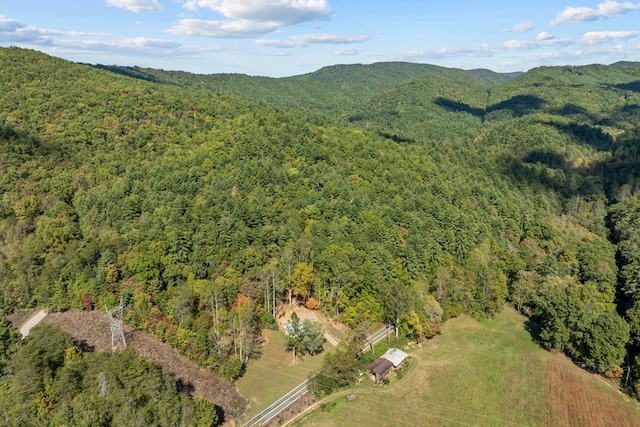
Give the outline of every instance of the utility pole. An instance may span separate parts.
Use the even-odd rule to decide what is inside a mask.
[[[112,337],[112,350],[114,350],[121,344],[123,348],[126,348],[126,343],[124,334],[123,329],[123,305],[122,298],[121,296],[119,305],[109,310],[105,307],[106,313],[109,320]]]

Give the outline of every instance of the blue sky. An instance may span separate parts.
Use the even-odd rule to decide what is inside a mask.
[[[77,62],[141,66],[204,73],[238,73],[277,77],[307,73],[328,65],[347,63],[371,63],[385,61],[408,61],[468,69],[483,67],[502,72],[523,71],[542,65],[578,65],[590,63],[609,64],[621,60],[640,61],[640,2],[571,0],[526,2],[522,1],[499,1],[347,0],[0,0],[0,46],[18,46],[34,49]]]

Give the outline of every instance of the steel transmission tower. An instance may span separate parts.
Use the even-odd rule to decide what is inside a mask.
[[[109,310],[105,306],[106,313],[109,320],[111,330],[112,338],[112,350],[115,350],[120,344],[124,348],[126,348],[126,343],[123,328],[123,309],[122,296],[119,305]]]

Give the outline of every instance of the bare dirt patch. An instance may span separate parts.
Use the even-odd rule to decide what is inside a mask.
[[[608,426],[632,427],[638,425],[638,409],[630,404],[621,404],[631,399],[621,394],[617,395],[610,389],[614,386],[602,378],[588,373],[573,365],[570,360],[561,355],[557,355],[548,362],[545,384],[546,404],[546,425],[555,426],[574,426],[578,427],[593,426],[610,427]]]
[[[310,319],[319,322],[325,332],[325,337],[330,344],[334,346],[337,346],[340,340],[344,339],[348,334],[348,329],[345,325],[335,322],[328,318],[321,312],[317,310],[309,310],[304,305],[295,304],[290,307],[287,305],[280,307],[277,318],[279,330],[284,330],[284,324],[289,321],[292,313],[295,312],[300,320]]]
[[[185,357],[179,351],[164,343],[157,341],[153,336],[136,330],[129,326],[124,325],[127,346],[146,359],[174,373],[186,389],[196,395],[202,396],[223,409],[229,422],[229,418],[237,418],[246,411],[246,402],[239,393],[236,386],[219,377]],[[45,317],[42,323],[56,325],[74,337],[86,350],[105,351],[111,350],[111,333],[108,321],[104,313],[96,311],[87,312],[83,311],[69,311],[62,313],[51,313]]]

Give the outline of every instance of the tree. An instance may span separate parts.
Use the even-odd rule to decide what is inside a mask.
[[[276,258],[272,258],[269,263],[263,266],[258,269],[258,274],[263,287],[263,293],[264,309],[271,317],[271,319],[275,319],[276,315],[276,296],[280,291],[278,269],[278,261]]]
[[[314,355],[323,351],[324,337],[324,333],[320,324],[310,319],[305,319],[301,321],[295,312],[292,312],[291,318],[285,325],[285,333],[287,336],[286,348],[292,352],[294,362],[296,359],[296,354],[301,355],[307,354]]]
[[[396,337],[398,337],[399,327],[401,318],[409,313],[411,309],[412,303],[415,297],[415,293],[411,287],[404,285],[400,285],[396,287],[390,286],[385,290],[384,299],[387,311],[387,319],[394,323]]]
[[[572,277],[564,277],[548,276],[544,284],[544,288],[539,296],[535,309],[535,319],[541,323],[541,330],[540,337],[543,344],[548,348],[553,348],[571,353],[576,352],[575,343],[576,333],[580,333],[595,314],[595,310],[583,289]],[[573,354],[574,357],[579,357],[579,354]]]
[[[239,375],[261,327],[273,319],[281,281],[289,292],[289,303],[321,301],[322,308],[354,326],[367,321],[393,321],[418,336],[436,332],[439,320],[465,313],[490,316],[502,308],[508,284],[516,308],[542,322],[544,343],[600,364],[598,349],[610,346],[594,334],[606,324],[621,332],[619,324],[599,317],[614,309],[626,314],[633,331],[633,355],[640,335],[640,304],[633,305],[640,279],[640,215],[636,86],[610,83],[636,79],[627,71],[544,69],[493,87],[487,107],[487,85],[465,74],[417,79],[400,64],[388,65],[395,75],[413,79],[407,85],[371,72],[366,84],[309,86],[300,81],[257,85],[253,78],[224,78],[127,69],[119,76],[21,49],[0,49],[0,172],[0,312],[6,313],[40,304],[60,309],[110,305],[122,291],[133,295],[127,320],[184,349],[190,357],[231,377]],[[587,123],[598,117],[607,117],[600,125],[617,138]],[[419,293],[410,282],[425,281]],[[539,90],[538,97],[530,96],[532,82]],[[226,95],[212,96],[210,88]]]
[[[20,394],[24,396],[28,396],[45,390],[45,384],[53,379],[57,370],[64,365],[66,349],[73,346],[73,340],[69,335],[57,327],[49,325],[39,325],[32,329],[24,344],[20,347],[13,359],[12,367],[16,370],[16,380]]]
[[[288,350],[292,352],[293,359],[294,363],[296,359],[296,352],[299,352],[303,350],[302,339],[302,325],[298,315],[293,311],[289,320],[284,327],[285,333],[287,336],[286,346]]]
[[[541,279],[539,274],[535,271],[527,271],[521,270],[517,272],[516,279],[512,281],[510,286],[511,290],[510,295],[510,299],[515,305],[515,307],[518,312],[530,315],[530,308],[527,306],[534,301],[534,298],[538,291],[539,283]]]
[[[178,286],[173,309],[173,315],[178,322],[178,326],[190,326],[195,310],[195,301],[196,303],[194,292],[187,286]]]
[[[586,363],[600,373],[607,371],[619,366],[624,360],[626,353],[626,345],[629,340],[629,327],[625,321],[616,313],[612,309],[597,316],[584,332],[583,338],[577,343],[580,349],[581,356]]]
[[[242,294],[238,294],[231,311],[234,353],[238,358],[242,366],[245,366],[254,350],[257,337],[260,335],[259,324],[254,302],[247,296]]]
[[[170,427],[179,425],[210,426],[217,424],[218,417],[215,406],[202,398],[192,398],[184,392],[179,392],[174,375],[139,357],[131,349],[115,352],[83,352],[73,344],[70,336],[56,327],[44,325],[34,328],[19,350],[12,355],[12,373],[3,379],[0,389],[0,424],[9,426],[34,425],[69,425],[85,427],[106,427],[112,425],[130,426],[149,425]]]
[[[583,283],[592,282],[596,285],[598,289],[603,295],[607,302],[613,302],[615,293],[616,277],[617,270],[615,262],[615,247],[608,242],[602,239],[593,239],[582,242],[576,256],[580,264],[579,277]]]
[[[2,376],[5,367],[8,362],[16,344],[20,342],[20,335],[19,333],[4,316],[0,316],[0,376]]]
[[[302,323],[302,347],[305,353],[312,355],[318,354],[323,351],[323,345],[325,341],[324,333],[320,324],[316,321],[309,319],[304,319]]]
[[[74,345],[71,337],[58,328],[50,325],[40,325],[32,329],[25,341],[13,355],[10,364],[13,374],[10,378],[11,393],[15,398],[14,404],[22,409],[13,417],[16,424],[32,425],[41,423],[49,417],[58,397],[55,392],[55,382],[58,371],[64,366],[66,350]]]
[[[601,373],[614,368],[623,361],[630,335],[630,327],[615,311],[610,305],[598,304],[597,299],[601,295],[595,287],[575,283],[574,279],[556,278],[551,281],[547,278],[546,288],[535,310],[537,310],[536,318],[541,324],[540,338],[545,346],[565,351],[574,357],[581,359],[590,367]]]
[[[335,352],[326,354],[322,366],[319,372],[309,378],[310,382],[309,387],[317,397],[325,396],[340,388],[355,383],[359,375],[358,360],[357,356],[360,351],[357,341],[351,341],[347,343],[343,341]]]
[[[443,319],[443,310],[435,298],[431,295],[427,295],[424,299],[424,303],[422,307],[422,315],[424,316],[423,327],[423,331],[427,338],[430,338],[440,333],[441,327],[441,323]]]
[[[212,403],[205,399],[199,396],[193,396],[194,406],[193,425],[197,427],[212,427],[218,425],[218,415],[215,407]]]
[[[287,285],[289,304],[290,308],[292,305],[292,300],[293,290],[292,277],[294,265],[294,261],[293,248],[292,244],[287,244],[283,250],[281,256],[282,264],[287,281]]]
[[[631,343],[637,347],[640,347],[640,299],[637,294],[636,294],[632,304],[630,308],[625,312],[625,317],[630,328],[630,335]]]
[[[312,264],[305,262],[299,262],[294,269],[291,277],[293,293],[299,298],[305,300],[312,295],[316,283],[318,279],[318,276]]]
[[[322,283],[328,283],[328,295],[320,295],[320,297],[333,306],[336,316],[339,314],[341,308],[338,300],[343,288],[359,286],[362,280],[358,280],[356,265],[362,264],[356,261],[357,257],[355,248],[352,243],[347,243],[340,245],[333,243],[324,249],[317,259],[317,263],[320,269]]]

